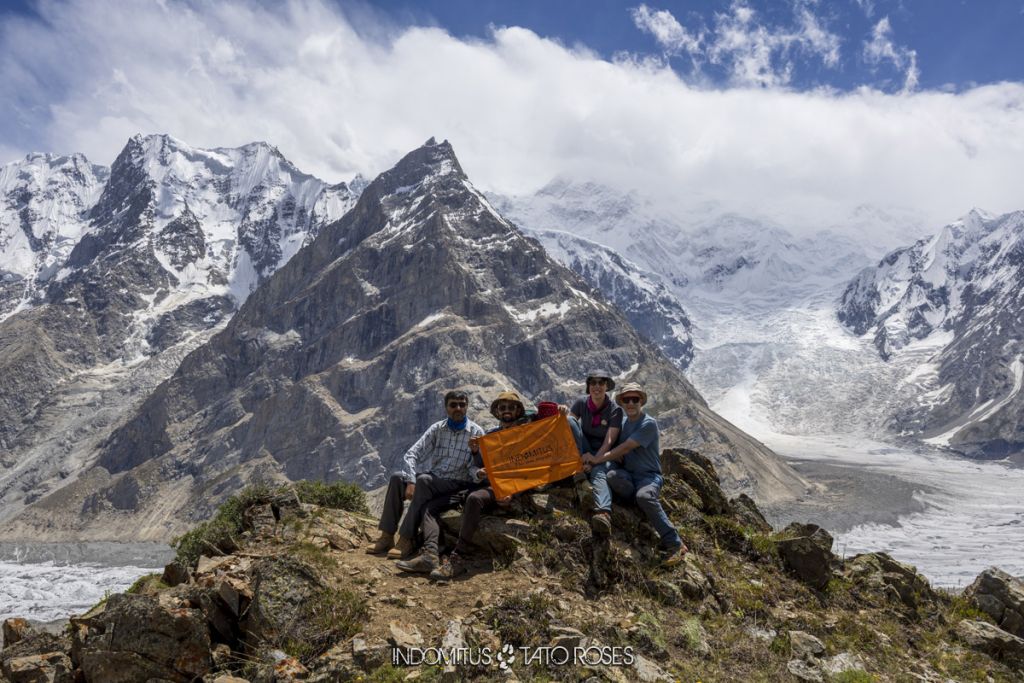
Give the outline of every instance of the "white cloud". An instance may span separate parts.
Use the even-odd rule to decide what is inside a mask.
[[[644,4],[630,11],[637,28],[652,34],[661,47],[670,55],[687,54],[693,61],[695,77],[699,74],[701,62],[706,61],[722,67],[727,71],[733,84],[745,86],[774,87],[791,83],[796,57],[817,57],[830,69],[839,65],[839,37],[825,28],[811,9],[812,0],[794,0],[794,25],[787,27],[768,26],[760,22],[757,12],[741,0],[734,0],[727,13],[715,13],[713,29],[692,31],[686,28],[668,10],[653,10]]]
[[[873,28],[871,40],[865,41],[863,55],[866,63],[876,68],[884,62],[890,62],[898,69],[904,72],[903,91],[914,91],[918,86],[920,73],[918,68],[916,51],[911,49],[895,45],[892,39],[893,32],[887,15],[881,19]]]
[[[671,54],[683,54],[696,55],[700,53],[703,39],[703,33],[694,34],[681,25],[675,17],[667,10],[651,10],[645,3],[631,10],[631,15],[636,26],[640,29],[652,34],[660,46],[667,52]]]
[[[638,187],[682,209],[708,200],[771,217],[800,230],[830,225],[861,204],[908,207],[938,226],[977,205],[996,212],[1024,208],[1018,168],[1024,155],[1024,86],[1001,84],[964,91],[888,94],[867,88],[844,94],[744,87],[717,90],[689,85],[662,64],[642,59],[602,60],[589,51],[567,47],[520,28],[497,28],[488,40],[459,40],[436,28],[354,27],[331,5],[311,0],[280,5],[247,5],[230,1],[189,5],[73,0],[43,5],[45,23],[5,17],[0,32],[0,152],[53,151],[86,153],[94,162],[109,164],[132,133],[168,132],[195,146],[232,146],[259,139],[273,143],[300,168],[330,181],[379,172],[431,136],[450,139],[472,180],[481,188],[513,193],[533,191],[557,174],[590,179],[625,189]],[[750,34],[757,19],[740,5],[729,13]]]

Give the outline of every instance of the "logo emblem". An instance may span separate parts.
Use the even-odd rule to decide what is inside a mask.
[[[505,644],[497,654],[497,658],[501,670],[509,670],[515,659],[514,648],[512,644]]]

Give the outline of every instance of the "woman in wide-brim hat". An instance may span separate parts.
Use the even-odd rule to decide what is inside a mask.
[[[578,422],[584,436],[583,443],[587,451],[582,453],[584,467],[593,488],[594,502],[591,519],[592,528],[595,534],[606,535],[611,532],[611,494],[606,481],[609,463],[603,459],[615,444],[622,426],[623,411],[610,400],[608,394],[616,385],[609,372],[597,370],[589,373],[586,380],[586,395],[576,400],[569,410]]]

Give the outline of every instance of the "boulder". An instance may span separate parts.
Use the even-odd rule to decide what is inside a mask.
[[[793,676],[802,681],[809,681],[815,683],[819,683],[824,680],[823,675],[821,671],[815,662],[809,662],[803,659],[793,659],[788,662],[787,669]]]
[[[863,659],[860,655],[847,652],[843,652],[831,657],[822,659],[820,665],[822,672],[831,678],[839,676],[846,672],[866,672],[866,666]]]
[[[992,617],[1000,628],[1014,635],[1024,638],[1024,582],[994,567],[983,571],[965,591],[964,595],[979,609]]]
[[[57,651],[47,653],[30,655],[3,660],[0,666],[0,672],[12,683],[71,683],[75,680],[74,669],[70,658],[65,652]]]
[[[700,500],[699,510],[709,514],[727,514],[732,511],[729,503],[719,484],[719,478],[711,461],[697,452],[681,448],[663,450],[661,456],[662,471],[666,477],[676,476],[683,480],[697,495]]]
[[[190,578],[190,573],[188,568],[182,563],[177,561],[173,561],[165,566],[161,579],[164,584],[173,587],[188,582]]]
[[[729,504],[738,522],[756,532],[766,534],[772,532],[772,528],[760,511],[753,500],[747,494],[741,493],[740,495],[729,500]]]
[[[79,664],[86,680],[115,683],[154,679],[185,682],[200,678],[212,668],[210,636],[206,621],[200,609],[166,608],[153,596],[117,594],[108,599],[103,610],[85,620],[73,622],[85,627],[78,650]]]
[[[473,539],[474,545],[494,555],[502,557],[511,557],[515,555],[519,547],[531,531],[529,522],[521,518],[489,515],[483,515]],[[457,538],[461,527],[462,517],[461,511],[448,511],[440,517],[446,533],[450,534],[453,538]]]
[[[34,630],[27,620],[19,617],[5,619],[2,625],[2,644],[4,648],[9,647],[22,640],[32,634]]]
[[[880,594],[889,599],[900,602],[907,607],[913,609],[925,602],[933,602],[936,597],[927,580],[917,572],[913,566],[898,562],[887,554],[878,552],[859,555],[846,562],[843,572],[844,576],[858,586]]]
[[[794,630],[788,632],[790,646],[792,657],[809,661],[825,655],[825,646],[819,639],[814,636],[803,631]]]
[[[831,551],[833,540],[828,532],[814,524],[802,524],[793,522],[784,529],[777,543],[780,555],[786,567],[796,575],[798,579],[819,590],[824,589],[832,575],[832,564],[834,557]]]
[[[955,636],[972,648],[985,653],[1012,666],[1019,668],[1024,667],[1024,639],[1009,633],[986,621],[964,619],[955,626]]]

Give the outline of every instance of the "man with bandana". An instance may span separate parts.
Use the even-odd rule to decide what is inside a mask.
[[[372,554],[385,554],[395,546],[395,533],[400,534],[397,546],[404,560],[414,561],[415,539],[425,504],[432,499],[474,486],[473,462],[469,440],[483,434],[483,430],[467,417],[468,395],[463,391],[449,391],[443,399],[448,417],[431,425],[421,437],[404,455],[401,469],[393,474],[390,480],[379,525],[382,534],[368,552]],[[438,565],[436,547],[432,554],[426,552],[415,558],[417,571],[430,571]],[[411,500],[409,510],[399,526],[404,500]],[[425,534],[432,530],[424,529]]]

